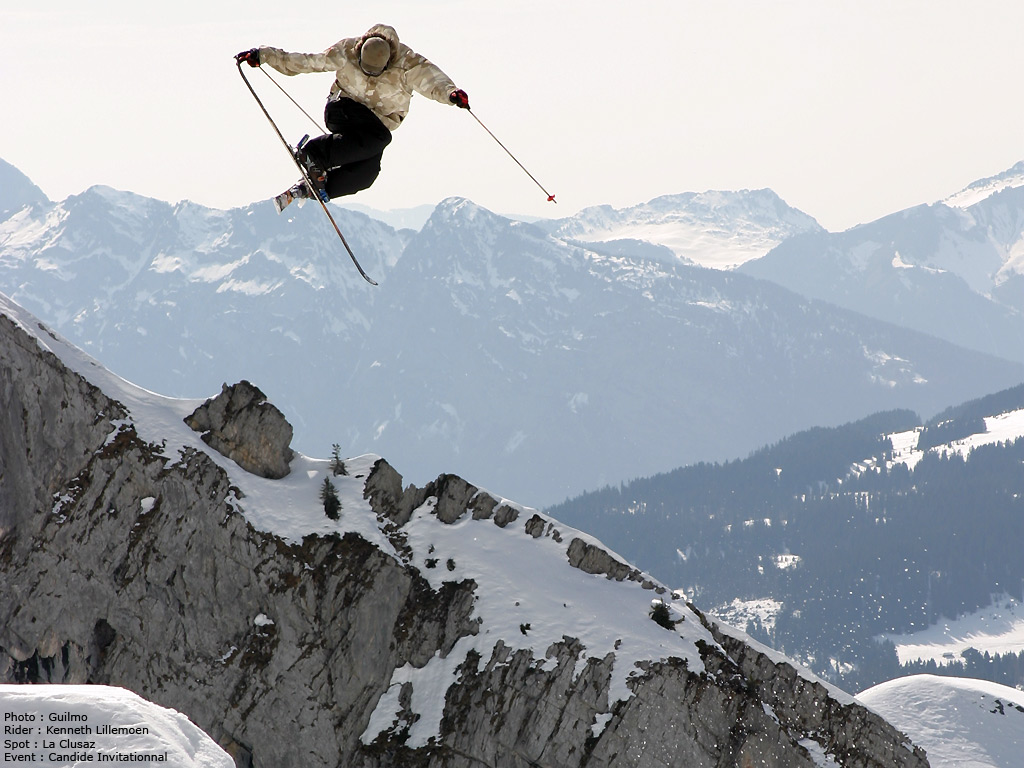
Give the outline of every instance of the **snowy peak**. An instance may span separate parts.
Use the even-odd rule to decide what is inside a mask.
[[[679,658],[695,671],[704,668],[697,644],[716,644],[708,629],[682,598],[634,568],[590,536],[511,501],[478,488],[453,475],[443,475],[422,488],[404,484],[400,475],[377,455],[363,455],[336,462],[295,454],[285,478],[267,478],[246,470],[214,448],[187,423],[206,406],[224,412],[227,392],[197,408],[198,402],[163,397],[126,382],[44,326],[0,294],[0,315],[6,316],[69,369],[123,405],[131,418],[118,422],[108,442],[131,432],[150,444],[170,467],[194,453],[204,454],[227,475],[240,498],[230,503],[255,528],[296,546],[310,536],[360,536],[403,566],[415,569],[439,592],[452,584],[472,585],[476,631],[464,638],[434,664],[403,671],[403,682],[419,681],[419,688],[432,690],[449,677],[442,690],[455,681],[456,671],[471,653],[487,658],[499,640],[508,648],[528,650],[539,658],[567,633],[582,643],[578,661],[616,655],[614,692],[628,699],[627,679],[640,674],[639,662]],[[264,433],[253,433],[253,420],[240,410],[222,431],[235,436],[246,435],[252,446],[235,446],[239,454],[254,454],[273,441]],[[332,523],[313,500],[327,479],[335,487],[343,514]],[[676,628],[671,632],[648,618],[652,599],[664,605]],[[443,702],[431,702],[420,730],[438,727],[429,715],[443,711]]]
[[[430,226],[438,226],[437,222],[449,223],[453,222],[468,223],[476,222],[482,226],[487,226],[504,221],[504,218],[465,198],[454,196],[445,199],[438,204],[427,223]]]
[[[1016,188],[1024,186],[1024,160],[1009,169],[999,174],[976,181],[969,185],[964,189],[942,200],[943,203],[952,207],[965,208],[971,207],[997,193],[1010,188]]]
[[[990,228],[979,222],[978,214],[938,204],[917,206],[856,228],[830,239],[855,244],[850,253],[850,265],[864,272],[879,270],[894,270],[905,277],[912,270],[915,277],[925,275],[955,277],[964,281],[971,290],[980,295],[987,295],[992,289],[995,276],[1004,264],[1005,248],[993,241]]]
[[[27,206],[48,204],[49,200],[43,192],[15,167],[0,159],[0,222],[9,215]]]
[[[973,679],[919,675],[883,683],[859,694],[858,700],[891,722],[925,750],[932,768],[1019,768],[1024,752],[1024,693],[1004,685]]]
[[[373,302],[381,296],[366,290],[321,211],[311,206],[291,208],[279,217],[269,202],[220,212],[184,200],[175,205],[99,186],[46,207],[26,207],[0,221],[0,269],[7,292],[18,302],[35,309],[111,367],[138,381],[177,379],[166,386],[172,395],[200,395],[250,374],[254,339],[266,349],[295,348],[303,341],[329,333],[335,340],[364,332]],[[407,239],[386,225],[359,213],[339,209],[335,214],[366,269],[383,282],[399,258]],[[245,341],[230,327],[240,318],[245,327]],[[114,348],[139,342],[140,348],[120,354]]]
[[[411,302],[430,307],[431,323],[441,331],[441,324],[448,311],[447,302],[461,318],[470,314],[480,318],[482,328],[500,324],[513,336],[538,340],[549,335],[544,329],[558,324],[553,317],[563,310],[557,305],[561,291],[569,291],[574,297],[583,265],[579,253],[532,224],[507,219],[465,199],[450,198],[439,205],[420,233],[411,239],[403,255],[403,263],[392,278],[394,292],[414,294],[401,300],[395,312],[408,312]],[[446,338],[455,338],[458,332],[448,328]],[[520,332],[509,325],[532,327]],[[439,300],[446,295],[448,302]]]
[[[574,217],[546,223],[545,227],[558,237],[589,242],[606,242],[620,240],[638,240],[668,247],[681,262],[723,269],[729,269],[762,256],[785,239],[800,233],[823,231],[814,219],[789,206],[771,190],[764,189],[733,192],[713,191],[662,196],[640,205],[622,209],[603,206],[585,209]]]
[[[452,197],[444,200],[436,207],[418,236],[432,242],[441,239],[451,243],[446,250],[453,253],[460,252],[470,260],[475,256],[471,248],[480,248],[486,251],[500,250],[507,251],[511,249],[512,242],[524,238],[546,240],[545,232],[533,224],[508,218],[493,212],[465,198]]]
[[[995,254],[996,264],[988,276],[988,285],[993,297],[1024,314],[1024,160],[1002,173],[979,181],[943,201],[944,205],[965,210],[975,225],[970,233],[975,239],[984,240]]]

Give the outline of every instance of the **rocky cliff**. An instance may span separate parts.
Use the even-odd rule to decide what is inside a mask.
[[[925,767],[925,755],[878,716],[731,630],[711,624],[699,611],[582,533],[447,474],[418,489],[377,456],[360,456],[341,462],[309,459],[279,444],[289,429],[255,388],[245,383],[206,403],[163,399],[118,379],[0,296],[0,619],[0,681],[98,683],[122,686],[186,714],[245,766],[425,766],[517,768],[525,766],[815,766],[829,763],[862,768]],[[290,460],[289,472],[240,467],[255,456]],[[326,518],[320,498],[328,486],[341,505],[339,521]],[[210,446],[230,444],[231,459]]]

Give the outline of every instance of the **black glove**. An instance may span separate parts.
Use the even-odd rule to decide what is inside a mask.
[[[457,89],[450,94],[449,99],[452,103],[463,109],[470,109],[469,101],[467,93],[463,90]]]
[[[245,62],[254,68],[260,66],[260,56],[258,47],[236,54],[235,58],[237,63]]]

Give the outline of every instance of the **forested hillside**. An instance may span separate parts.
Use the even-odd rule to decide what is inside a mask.
[[[851,690],[882,680],[899,671],[894,646],[875,641],[880,634],[914,632],[945,616],[951,618],[986,606],[994,593],[1022,597],[1024,570],[1024,438],[974,449],[967,458],[953,450],[930,450],[914,465],[894,461],[890,435],[914,429],[919,420],[911,413],[896,410],[833,429],[812,429],[732,463],[698,465],[576,498],[548,511],[556,517],[594,533],[641,567],[686,591],[703,605],[724,607],[736,600],[770,600],[770,616],[754,618],[746,629]],[[967,425],[985,424],[983,415],[1024,406],[1024,386],[949,412],[919,431],[921,439],[963,434]]]

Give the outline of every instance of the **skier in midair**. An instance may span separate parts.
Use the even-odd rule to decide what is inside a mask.
[[[342,39],[320,54],[291,53],[272,47],[255,48],[236,54],[236,60],[257,67],[264,63],[285,75],[316,72],[336,72],[325,109],[325,123],[329,133],[310,140],[296,150],[297,155],[317,189],[311,191],[303,179],[274,199],[279,212],[295,199],[308,198],[318,195],[325,200],[351,194],[370,187],[379,174],[382,155],[392,138],[391,134],[405,120],[413,93],[417,92],[436,101],[469,109],[468,96],[438,67],[400,41],[394,27],[378,23],[360,37]]]

